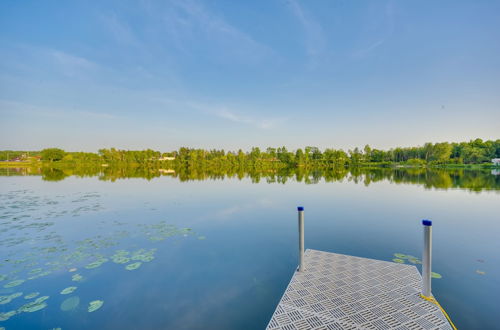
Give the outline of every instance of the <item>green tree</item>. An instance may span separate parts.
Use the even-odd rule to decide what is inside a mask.
[[[58,161],[62,160],[65,155],[66,154],[64,150],[57,148],[49,148],[41,150],[41,154],[42,160],[47,160],[52,162],[54,161]]]

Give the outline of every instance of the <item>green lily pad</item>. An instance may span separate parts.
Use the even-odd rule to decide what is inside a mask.
[[[88,269],[93,269],[99,267],[103,264],[109,260],[106,259],[100,259],[91,263],[84,267]]]
[[[0,274],[0,281],[2,281],[8,278],[7,277],[7,276],[2,274]]]
[[[441,279],[442,277],[442,275],[438,273],[434,272],[431,272],[431,276],[432,278]]]
[[[60,308],[62,311],[69,311],[73,310],[78,306],[80,302],[80,298],[78,296],[74,296],[69,298],[68,298],[61,303]]]
[[[11,282],[10,282],[4,285],[4,288],[9,288],[14,287],[20,285],[26,281],[24,280],[16,280]]]
[[[402,264],[406,262],[402,259],[396,258],[392,259],[392,261],[396,263],[400,263]]]
[[[142,263],[140,262],[137,262],[130,264],[125,267],[126,270],[134,270],[140,267]]]
[[[49,300],[49,296],[42,296],[38,298],[33,302],[40,304],[38,303],[41,303],[47,300],[48,298]]]
[[[81,281],[84,279],[83,276],[82,276],[79,274],[74,274],[72,277],[72,281],[80,282]]]
[[[115,256],[111,258],[114,263],[120,264],[124,264],[129,262],[130,260],[130,258],[123,256]]]
[[[6,304],[11,302],[12,298],[11,300],[10,296],[6,295],[8,296],[0,296],[0,305]]]
[[[0,321],[6,321],[11,317],[17,314],[17,311],[8,311],[10,312],[0,313]]]
[[[78,288],[74,286],[73,286],[69,286],[71,287],[68,287],[64,289],[59,293],[63,295],[74,293],[73,292]]]
[[[413,264],[422,264],[422,263],[419,259],[415,258],[408,258],[408,261]]]
[[[47,304],[45,303],[38,303],[40,304],[35,304],[29,307],[23,309],[23,312],[27,312],[30,313],[38,311],[47,307]]]
[[[35,292],[31,293],[25,296],[24,299],[31,299],[37,297],[39,294],[39,292]]]
[[[408,257],[407,255],[399,253],[394,253],[394,256],[399,259],[407,259]]]
[[[20,313],[25,312],[29,313],[38,311],[48,306],[45,302],[49,297],[50,296],[42,296],[37,299],[22,306],[18,309],[19,314]]]
[[[200,240],[204,240],[207,238],[204,236],[199,236],[198,239]]]
[[[43,271],[43,268],[34,268],[36,269],[32,269],[29,273],[29,274],[33,274],[31,275],[39,273]]]
[[[22,296],[22,292],[18,292],[10,295],[0,296],[0,305],[6,304],[11,302],[14,299],[20,296]]]
[[[101,308],[104,302],[105,301],[100,300],[96,300],[89,303],[88,312],[93,312]]]

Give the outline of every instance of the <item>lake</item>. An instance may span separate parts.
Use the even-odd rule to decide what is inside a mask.
[[[247,329],[265,329],[297,265],[297,205],[305,206],[305,244],[307,248],[391,261],[399,253],[420,257],[422,248],[422,219],[433,219],[433,270],[443,277],[433,280],[433,293],[460,329],[493,329],[500,324],[498,295],[500,291],[500,174],[494,171],[402,169],[358,169],[333,172],[231,173],[177,173],[168,170],[102,169],[89,173],[77,173],[62,170],[0,169],[0,329]]]

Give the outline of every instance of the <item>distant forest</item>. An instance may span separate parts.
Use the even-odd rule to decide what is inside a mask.
[[[329,148],[322,150],[312,146],[290,151],[283,147],[262,149],[255,147],[246,152],[242,150],[235,151],[194,149],[182,147],[178,150],[169,152],[161,152],[148,149],[139,151],[121,150],[113,148],[109,149],[100,149],[97,153],[83,152],[69,152],[56,148],[50,148],[39,151],[0,151],[0,161],[30,162],[34,164],[89,165],[105,165],[109,166],[118,165],[157,166],[161,164],[174,168],[184,167],[225,168],[231,167],[240,168],[271,169],[288,167],[327,168],[357,166],[392,166],[396,165],[417,166],[429,166],[452,165],[458,166],[472,164],[491,164],[491,159],[500,158],[500,139],[484,141],[480,138],[468,142],[452,143],[447,142],[431,143],[416,147],[399,147],[388,150],[373,149],[368,144],[362,149],[356,148],[347,151]]]

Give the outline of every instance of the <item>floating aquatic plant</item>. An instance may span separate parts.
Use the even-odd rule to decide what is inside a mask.
[[[7,277],[6,275],[5,275],[0,274],[0,281],[2,281],[8,278]]]
[[[81,281],[84,279],[83,276],[82,276],[79,274],[74,274],[72,277],[72,281],[80,282]]]
[[[18,309],[19,313],[23,312],[27,312],[29,313],[38,311],[48,306],[45,302],[45,300],[49,299],[49,296],[42,296],[37,299],[22,306]]]
[[[134,270],[140,267],[142,263],[140,262],[136,262],[131,264],[130,264],[125,267],[125,269],[130,270]]]
[[[73,286],[69,286],[71,287],[68,287],[64,289],[59,293],[63,295],[74,293],[73,292],[78,288],[74,286]]]
[[[35,274],[39,273],[43,271],[43,268],[34,268],[36,269],[32,269],[29,273],[30,274]]]
[[[25,296],[24,299],[31,299],[37,297],[39,294],[39,292],[35,292],[31,293]]]
[[[408,261],[413,264],[422,264],[422,262],[417,258],[409,258]]]
[[[105,301],[100,300],[96,300],[89,303],[88,312],[93,312],[101,308],[104,302]]]
[[[73,272],[77,271],[77,268],[72,268],[67,271],[72,272]]]
[[[402,264],[406,262],[402,259],[396,258],[395,258],[391,260],[394,262],[399,263],[401,263]]]
[[[407,255],[399,253],[394,253],[394,256],[399,259],[407,259],[408,257]]]
[[[131,259],[125,256],[114,256],[113,255],[112,260],[114,263],[123,264],[128,263],[130,260]]]
[[[476,270],[476,273],[480,275],[485,275],[486,273],[485,272],[480,270]]]
[[[16,280],[8,283],[4,285],[4,288],[9,288],[14,287],[20,285],[26,281],[24,280],[19,279],[21,280]]]
[[[22,292],[18,292],[10,295],[0,296],[0,305],[6,304],[11,302],[14,299],[20,296],[22,296],[23,293]]]
[[[80,298],[78,296],[74,296],[69,298],[68,298],[61,303],[60,308],[63,311],[68,311],[73,310],[78,306],[80,302]]]
[[[207,238],[204,236],[199,236],[198,239],[200,240],[204,240]]]
[[[10,312],[0,313],[0,321],[6,321],[11,317],[17,314],[17,311],[8,311]]]
[[[96,268],[101,266],[103,264],[109,260],[105,258],[104,258],[97,260],[91,263],[86,266],[85,267],[85,268],[90,269]]]
[[[441,279],[442,277],[442,275],[438,273],[434,272],[431,272],[431,276],[432,278]]]

